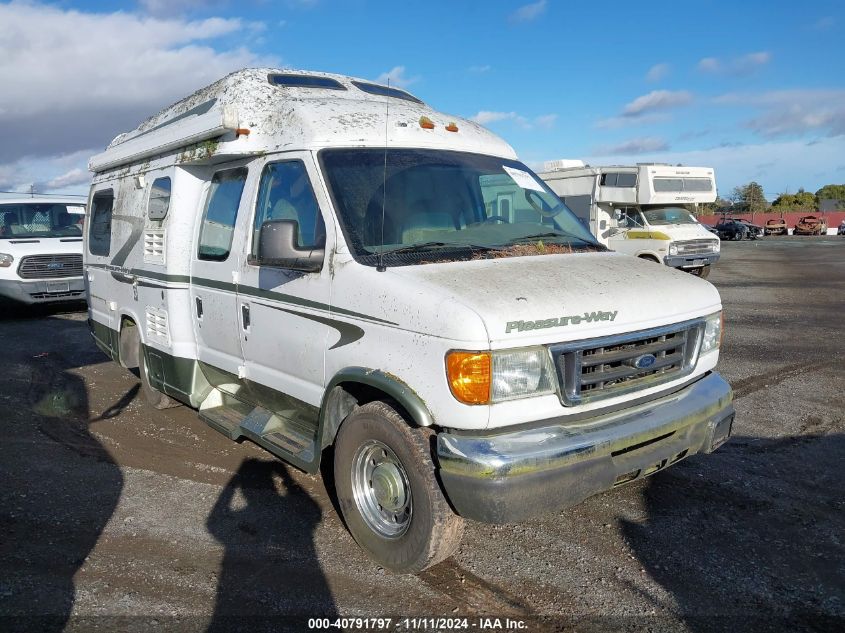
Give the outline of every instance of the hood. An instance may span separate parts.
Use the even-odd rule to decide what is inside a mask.
[[[568,341],[627,332],[679,322],[718,311],[721,306],[719,294],[711,284],[694,276],[651,262],[615,253],[604,252],[521,257],[435,264],[392,268],[388,271],[409,287],[428,287],[425,294],[437,296],[443,303],[468,308],[482,319],[493,348]]]
[[[708,238],[715,239],[713,234],[702,225],[698,224],[670,224],[668,225],[649,225],[646,229],[652,232],[661,232],[671,237],[672,241],[678,241]]]
[[[9,238],[0,238],[0,252],[13,255],[16,260],[24,256],[33,255],[65,254],[74,253],[83,254],[83,237],[64,237],[60,238],[54,237],[47,238],[37,237],[32,238],[20,236]]]

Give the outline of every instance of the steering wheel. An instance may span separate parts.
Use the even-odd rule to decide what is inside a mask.
[[[554,209],[548,210],[548,211],[543,208],[543,202],[541,198],[539,205],[534,199],[535,197],[539,199],[539,196],[536,191],[530,190],[525,190],[524,195],[525,199],[532,207],[536,211],[544,218],[552,218],[558,215],[562,210],[562,205]]]
[[[484,219],[482,223],[490,223],[496,221],[506,223],[510,222],[508,218],[504,216],[498,215],[490,216]]]

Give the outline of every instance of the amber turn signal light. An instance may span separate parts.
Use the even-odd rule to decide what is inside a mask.
[[[466,404],[487,404],[490,399],[491,376],[492,370],[491,354],[487,352],[467,352],[455,351],[449,353],[446,358],[447,377],[452,394],[459,401]]]

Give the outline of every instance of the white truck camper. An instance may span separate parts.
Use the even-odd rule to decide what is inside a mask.
[[[48,303],[85,300],[85,289],[83,279],[83,224],[85,217],[85,203],[80,197],[32,196],[0,199],[0,298],[24,304]]]
[[[698,204],[714,202],[717,196],[714,169],[706,167],[692,167],[645,163],[632,166],[586,166],[582,161],[558,160],[545,163],[543,172],[538,174],[604,245],[615,251],[660,263],[704,277],[709,275],[711,265],[719,260],[720,240],[698,222],[693,213]]]
[[[143,395],[158,409],[180,402],[195,408],[210,426],[233,439],[247,438],[308,473],[317,473],[325,450],[331,446],[338,503],[352,536],[379,563],[398,572],[417,572],[451,555],[461,539],[464,517],[492,523],[510,522],[577,503],[588,496],[639,479],[695,454],[712,452],[729,437],[734,415],[731,387],[716,373],[721,327],[721,297],[708,282],[607,251],[501,138],[470,121],[439,113],[402,90],[333,74],[249,68],[232,74],[153,116],[91,159],[93,180],[85,254],[90,326],[98,346],[122,366],[139,368]]]

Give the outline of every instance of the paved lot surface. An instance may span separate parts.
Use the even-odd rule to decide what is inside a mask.
[[[263,630],[247,616],[313,616],[486,615],[525,620],[530,631],[623,629],[635,631],[790,630],[845,631],[845,238],[789,238],[724,244],[722,261],[710,277],[722,292],[728,322],[720,370],[735,388],[737,415],[734,439],[712,456],[693,457],[649,479],[588,500],[580,506],[520,525],[493,526],[471,523],[456,557],[417,576],[394,576],[370,562],[345,531],[321,479],[289,469],[249,442],[233,443],[209,428],[185,407],[156,412],[141,401],[135,376],[107,361],[90,342],[82,312],[0,310],[0,424],[0,630],[231,630]],[[275,620],[266,628],[306,630],[301,622]]]

